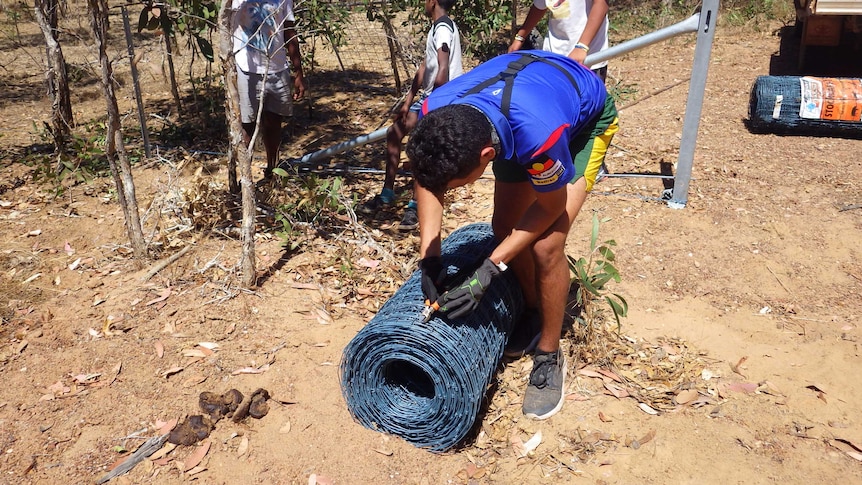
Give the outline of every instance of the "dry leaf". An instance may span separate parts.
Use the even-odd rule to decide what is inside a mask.
[[[518,432],[513,430],[512,434],[509,440],[516,457],[517,458],[527,457],[527,452],[524,445],[523,441],[517,433]]]
[[[285,434],[289,433],[291,429],[291,425],[290,421],[286,421],[284,425],[279,429],[279,433],[284,434]]]
[[[641,410],[648,414],[653,415],[657,415],[660,413],[645,403],[639,403],[638,405]]]
[[[245,455],[248,450],[249,446],[249,440],[247,436],[242,436],[242,438],[237,450],[237,456],[241,457],[241,456]]]
[[[621,378],[615,373],[609,370],[601,368],[598,368],[597,371],[602,375],[613,380],[614,381],[618,383],[622,383],[623,382]]]
[[[200,374],[195,373],[186,378],[181,385],[186,388],[192,387],[204,382],[207,378],[207,376]]]
[[[308,485],[333,485],[334,481],[330,478],[323,475],[313,474],[309,475]]]
[[[199,346],[211,351],[217,351],[220,347],[218,343],[210,342],[199,342],[198,345]]]
[[[164,344],[159,340],[157,340],[154,344],[156,354],[159,359],[163,358],[165,349],[164,348]]]
[[[524,442],[524,448],[528,454],[535,450],[542,442],[542,434],[541,429],[532,436],[525,444]]]
[[[64,252],[69,256],[73,255],[75,251],[74,250],[71,246],[69,242],[65,242],[64,248]]]
[[[690,403],[696,400],[699,395],[698,391],[695,389],[687,389],[679,392],[675,397],[676,404],[681,405],[685,405]]]
[[[333,320],[330,314],[325,310],[318,308],[313,308],[312,312],[316,315],[317,320],[319,324],[326,325],[331,324]]]
[[[627,397],[630,395],[625,389],[618,385],[610,381],[604,380],[603,383],[604,387],[615,397],[619,399]]]
[[[207,440],[202,442],[196,448],[186,459],[183,464],[183,472],[186,472],[199,465],[206,455],[210,447],[211,441]]]
[[[160,302],[165,301],[171,294],[171,288],[166,288],[161,292],[159,293],[159,297],[149,301],[144,305],[147,306]]]
[[[602,411],[597,414],[601,422],[610,422],[613,420],[605,416]]]
[[[69,270],[73,271],[79,267],[81,263],[81,258],[77,258],[75,261],[68,265]]]
[[[749,393],[752,393],[756,391],[758,386],[754,383],[750,383],[744,382],[746,383],[731,383],[727,384],[726,389],[730,391]]]
[[[157,420],[154,426],[158,429],[158,433],[161,435],[168,433],[177,425],[179,419],[175,418],[168,421],[164,422]]]
[[[364,258],[366,257],[362,257],[357,261],[357,265],[360,266],[375,269],[380,266],[380,261],[378,260],[371,260]]]
[[[382,448],[372,448],[373,450],[374,451],[385,456],[392,456],[393,454],[394,453],[390,450]]]
[[[200,358],[204,358],[208,356],[204,349],[195,348],[193,349],[189,349],[183,350],[182,355],[185,357]],[[213,354],[211,353],[211,351],[209,355]]]
[[[99,373],[91,373],[89,374],[80,374],[72,377],[79,383],[84,384],[90,384],[102,375]]]
[[[182,367],[173,367],[165,371],[163,371],[161,375],[166,378],[172,375],[183,371],[185,369]]]
[[[163,458],[178,446],[175,444],[166,442],[161,449],[158,450],[149,457],[148,457],[151,461],[155,462]],[[168,458],[166,462],[161,465],[168,464],[166,463],[172,459]],[[173,420],[175,425],[178,420]]]
[[[205,466],[201,465],[193,468],[192,469],[187,471],[186,474],[190,476],[200,473],[206,470],[207,469]]]
[[[774,384],[769,381],[764,381],[759,384],[757,391],[767,394],[777,396],[785,396]]]
[[[643,445],[646,444],[654,438],[656,434],[656,430],[650,430],[649,432],[638,440],[642,446]]]
[[[600,379],[604,377],[603,375],[590,368],[584,368],[579,370],[578,369],[578,374],[582,375],[586,377],[596,378],[600,378]]]
[[[130,455],[126,454],[119,458],[114,462],[110,465],[108,467],[108,471],[114,470],[116,468],[130,458]]]
[[[59,394],[63,394],[71,392],[71,388],[63,384],[62,381],[57,381],[46,389],[54,394],[54,395]]]
[[[730,364],[730,368],[734,373],[738,374],[744,378],[748,378],[740,371],[740,366],[746,361],[748,357],[746,356],[742,356],[734,366],[734,364]]]
[[[165,466],[169,464],[173,461],[173,457],[164,457],[160,458],[151,460],[154,465],[161,466]]]
[[[262,366],[257,368],[251,367],[246,367],[235,370],[232,373],[232,375],[247,374],[260,374],[268,370],[270,364],[266,364]]]

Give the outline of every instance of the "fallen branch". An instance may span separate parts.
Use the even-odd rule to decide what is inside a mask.
[[[194,242],[193,242],[169,257],[159,261],[149,269],[141,279],[142,282],[146,282],[152,277],[163,269],[179,259],[189,251],[194,246]]]
[[[106,482],[129,471],[142,461],[163,447],[169,435],[168,433],[151,438],[144,443],[124,461],[108,473],[97,480],[95,484],[101,484]]]

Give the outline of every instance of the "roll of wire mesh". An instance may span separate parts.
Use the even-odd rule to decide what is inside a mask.
[[[468,434],[476,419],[485,393],[493,377],[515,319],[523,309],[523,298],[515,274],[510,270],[495,278],[475,311],[464,318],[449,320],[440,312],[435,313],[429,322],[423,324],[421,315],[424,305],[420,272],[416,271],[344,349],[341,365],[342,392],[353,418],[367,428],[398,436],[419,447],[442,453],[458,444]],[[468,275],[491,253],[496,244],[490,224],[471,224],[452,232],[442,243],[441,260],[447,268],[448,282],[454,283]]]
[[[750,98],[748,126],[754,133],[765,133],[832,136],[837,137],[858,138],[862,137],[862,86],[859,79],[849,78],[829,78],[789,76],[759,76],[752,87]]]

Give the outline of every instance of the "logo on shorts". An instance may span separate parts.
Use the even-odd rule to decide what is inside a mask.
[[[552,185],[558,181],[564,172],[564,168],[562,164],[559,160],[553,160],[549,159],[544,162],[534,162],[527,169],[532,179],[533,185]]]

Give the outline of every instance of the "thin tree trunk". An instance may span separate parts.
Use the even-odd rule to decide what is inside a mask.
[[[233,52],[232,25],[231,27],[232,13],[230,6],[231,0],[223,0],[219,15],[219,40],[220,44],[219,55],[223,70],[225,94],[227,124],[229,131],[228,164],[228,172],[229,192],[236,194],[240,192],[236,174],[237,160],[239,156],[239,149],[243,146],[242,127],[239,116],[239,101],[236,83],[236,67]]]
[[[243,285],[247,287],[255,286],[256,280],[256,267],[254,245],[254,227],[256,212],[256,197],[251,168],[252,151],[244,142],[242,125],[240,120],[239,97],[236,81],[237,77],[236,65],[233,53],[233,44],[231,23],[232,13],[229,0],[223,0],[219,16],[219,54],[223,69],[226,101],[226,114],[229,133],[229,147],[228,174],[231,193],[238,192],[236,177],[236,166],[238,160],[240,168],[240,180],[242,191],[243,218],[241,232],[243,241],[241,269]]]
[[[46,45],[47,69],[45,74],[49,94],[52,101],[52,133],[56,151],[60,152],[64,147],[70,133],[73,120],[65,59],[58,38],[58,13],[59,5],[57,0],[36,0],[35,11],[36,19],[45,37]]]
[[[395,32],[388,15],[388,12],[384,11],[383,21],[385,34],[390,54],[390,60],[395,82],[395,87],[396,93],[402,93],[402,84],[397,64],[398,52],[397,52]]]
[[[147,255],[147,247],[144,239],[140,220],[132,175],[120,128],[120,116],[113,84],[112,66],[106,52],[106,44],[108,21],[108,11],[107,0],[88,0],[91,25],[100,63],[102,78],[102,85],[107,107],[107,140],[106,153],[117,189],[118,198],[124,213],[126,229],[139,266]]]
[[[171,89],[172,95],[178,111],[178,114],[181,114],[182,110],[181,100],[178,91],[173,60],[172,43],[172,35],[169,34],[172,30],[171,22],[168,11],[170,7],[167,3],[162,6],[163,11],[161,15],[161,22],[165,48],[168,63]]]

